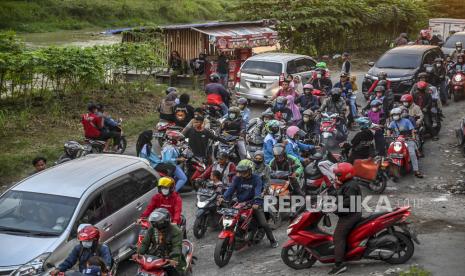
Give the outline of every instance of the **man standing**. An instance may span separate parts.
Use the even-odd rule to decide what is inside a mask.
[[[350,75],[351,73],[351,64],[350,59],[351,57],[349,53],[348,52],[344,52],[342,56],[343,63],[342,66],[341,73],[347,73],[345,74]]]
[[[226,89],[228,87],[229,71],[229,60],[226,56],[224,52],[220,52],[220,54],[218,58],[217,70],[220,76],[221,82]]]

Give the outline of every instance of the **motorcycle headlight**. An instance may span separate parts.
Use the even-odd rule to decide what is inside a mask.
[[[11,274],[11,275],[16,276],[31,275],[39,275],[45,272],[45,270],[44,265],[48,257],[50,256],[51,252],[47,252],[42,254],[25,264],[20,267]]]
[[[458,82],[462,81],[462,75],[458,74],[454,77],[454,81]]]
[[[223,221],[223,225],[225,228],[230,227],[233,223],[233,219],[228,218],[224,218]]]
[[[332,135],[328,132],[325,132],[322,134],[323,138],[328,138]]]
[[[397,152],[401,151],[402,147],[402,144],[399,142],[395,142],[394,145],[394,150]]]
[[[203,208],[207,205],[208,201],[198,201],[197,204],[198,209],[199,208]]]

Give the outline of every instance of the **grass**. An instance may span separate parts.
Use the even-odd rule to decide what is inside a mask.
[[[90,92],[77,95],[70,95],[62,99],[53,99],[37,98],[27,107],[21,104],[21,100],[5,103],[0,108],[0,165],[0,190],[3,190],[13,183],[24,177],[33,170],[31,160],[38,155],[46,157],[50,166],[62,154],[64,142],[70,140],[82,141],[82,127],[80,121],[80,115],[85,112],[87,103],[91,101],[103,103],[113,118],[123,118],[123,129],[128,140],[129,147],[136,142],[138,134],[144,130],[152,128],[158,120],[156,109],[166,86],[154,85],[145,92]],[[191,104],[195,105],[201,103],[201,93],[193,91],[181,89],[180,93],[188,93],[191,97]]]
[[[90,27],[119,27],[148,25],[166,23],[181,23],[217,19],[224,19],[226,15],[225,8],[231,5],[234,1],[222,0],[218,1],[200,0],[37,0],[33,1],[21,0],[1,0],[0,5],[0,29],[11,29],[22,32],[31,32],[54,31],[61,29],[72,30]]]

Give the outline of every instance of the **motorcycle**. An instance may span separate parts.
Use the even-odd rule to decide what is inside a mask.
[[[218,194],[215,190],[213,183],[205,181],[202,188],[197,191],[197,209],[196,216],[193,227],[193,234],[197,239],[201,239],[205,234],[210,224],[213,227],[218,227],[222,216],[217,213],[218,208],[217,203]]]
[[[389,171],[389,175],[393,176],[395,181],[402,175],[410,172],[411,168],[410,157],[407,144],[406,143],[406,139],[402,134],[395,138],[395,140],[390,143],[388,148],[387,155],[389,162],[390,160]],[[394,139],[387,136],[385,140]]]
[[[137,263],[139,267],[136,275],[141,276],[148,276],[152,275],[161,276],[166,276],[168,275],[165,268],[169,266],[169,259],[162,258],[154,256],[148,255],[137,255],[137,254],[132,257],[133,261]],[[188,275],[192,274],[192,266],[194,258],[193,255],[193,244],[188,240],[184,239],[182,246],[182,253],[185,257],[187,265],[186,271]]]
[[[79,143],[75,141],[66,141],[64,145],[64,154],[60,155],[58,159],[55,163],[55,165],[59,164],[75,159],[82,157],[88,154],[92,153],[92,149],[90,145],[88,144],[82,145]]]
[[[354,261],[364,259],[370,259],[381,260],[391,264],[402,264],[408,261],[412,256],[414,252],[414,242],[419,244],[416,231],[406,220],[410,215],[410,207],[403,207],[392,210],[392,212],[384,212],[374,213],[366,218],[363,218],[350,232],[347,237],[347,247],[345,257],[345,261]],[[287,232],[290,239],[284,244],[281,253],[281,258],[285,264],[294,269],[303,269],[312,267],[317,260],[323,263],[335,263],[333,236],[324,232],[317,225],[323,217],[326,226],[330,226],[330,221],[328,216],[320,212],[314,212],[306,211],[299,215],[288,227]]]
[[[459,148],[460,147],[465,158],[465,118],[461,120],[459,128],[456,129],[455,132]]]
[[[125,152],[127,145],[127,141],[122,129],[122,119],[118,119],[118,125],[114,127],[112,127],[112,131],[119,132],[121,136],[120,139],[119,145],[116,145],[116,150],[114,153],[118,154],[122,154]],[[92,153],[102,153],[105,147],[105,145],[106,141],[89,138],[86,137],[84,140],[85,145],[89,145],[91,148]]]
[[[460,71],[457,71],[453,76],[451,80],[450,81],[449,87],[450,91],[450,95],[453,95],[453,98],[455,102],[456,102],[461,99],[465,98],[465,76],[464,72]]]
[[[266,194],[271,196],[278,197],[284,197],[290,195],[290,176],[288,171],[276,171],[271,173],[270,178],[270,185]],[[283,213],[279,211],[279,199],[273,207],[278,211],[276,212],[268,212],[269,216],[269,224],[272,229],[277,229],[282,225],[283,221]]]
[[[223,143],[219,141],[214,142],[213,145],[213,158],[216,159],[216,158],[220,152],[225,152],[229,154],[229,159],[233,162],[237,164],[240,160],[240,157],[239,152],[237,146],[237,141],[241,138],[238,136],[231,135],[226,133],[223,137],[223,139],[228,143]]]
[[[159,121],[155,127],[155,130],[153,134],[153,138],[157,139],[159,146],[162,147],[166,138],[165,137],[167,131],[170,130],[181,130],[184,128],[176,126],[176,123],[174,122],[170,122],[162,120],[160,121]]]
[[[334,175],[331,175],[331,168],[334,164],[339,162],[341,160],[341,156],[337,154],[332,153],[323,147],[320,153],[315,154],[310,156],[309,158],[312,162],[307,165],[304,170],[304,177],[303,192],[307,195],[316,196],[322,193],[326,188],[331,186],[334,179]]]
[[[196,179],[197,181],[207,168],[206,161],[199,158],[195,156],[190,148],[186,145],[181,145],[181,156],[187,160],[180,164],[181,167],[186,174],[188,180],[188,184],[195,189],[198,188],[194,185],[195,183]]]
[[[345,125],[341,121],[341,117],[336,113],[325,112],[321,113],[320,134],[321,138],[320,139],[321,143],[325,145],[330,148],[335,147],[338,143],[346,140],[348,136],[348,132],[347,129],[344,133],[340,133],[337,127],[340,124],[344,125],[341,127],[345,128]]]
[[[241,203],[237,203],[231,208],[223,208],[218,212],[223,215],[222,219],[223,225],[223,229],[220,233],[217,240],[214,252],[214,260],[217,266],[221,268],[228,264],[232,256],[234,250],[239,250],[248,245],[258,244],[265,236],[264,230],[258,226],[254,219],[252,206],[251,202],[243,202]]]
[[[136,222],[136,227],[138,227],[138,233],[136,247],[140,247],[143,240],[147,232],[150,227],[150,222],[145,218],[141,218],[143,219],[138,219]],[[177,226],[179,226],[183,234],[183,238],[186,239],[187,237],[186,219],[183,214],[182,216],[181,214],[181,224]]]

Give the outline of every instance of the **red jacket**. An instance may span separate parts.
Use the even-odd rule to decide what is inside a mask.
[[[179,225],[181,222],[182,200],[178,193],[173,192],[168,196],[163,196],[162,194],[158,193],[153,196],[149,204],[145,210],[141,215],[141,218],[146,218],[150,215],[152,211],[158,208],[166,208],[169,212],[172,218],[172,222]]]

